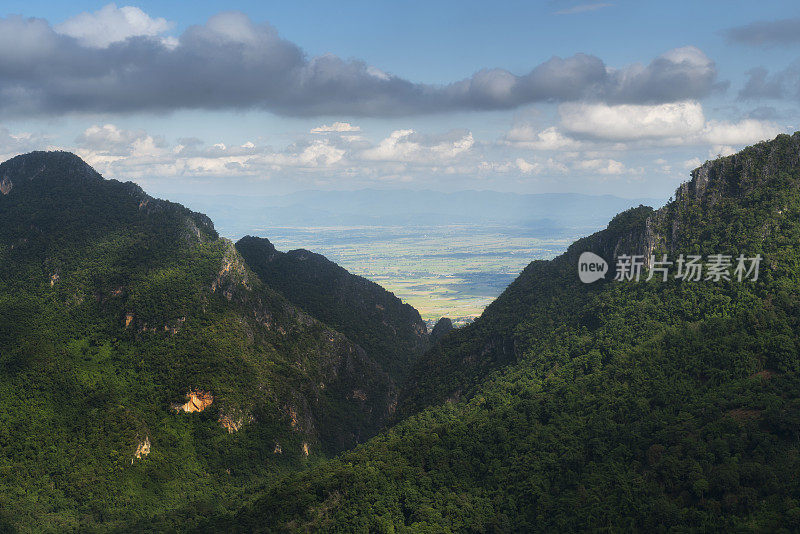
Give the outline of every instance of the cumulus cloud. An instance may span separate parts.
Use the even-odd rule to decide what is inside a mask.
[[[76,140],[79,146],[99,151],[114,152],[124,151],[143,139],[150,137],[143,131],[123,130],[112,124],[106,124],[104,125],[93,125],[86,129]]]
[[[443,136],[425,136],[418,134],[412,129],[394,131],[386,138],[380,141],[377,146],[365,150],[360,154],[365,160],[386,161],[401,161],[411,163],[422,163],[445,162],[469,151],[475,143],[471,132],[461,131],[455,131]]]
[[[84,46],[95,48],[105,48],[114,43],[124,41],[129,38],[138,36],[153,37],[161,35],[171,29],[172,24],[163,18],[152,18],[140,9],[136,7],[126,6],[118,8],[114,4],[110,4],[93,13],[81,13],[53,27],[57,33],[75,38]],[[174,45],[176,41],[166,38],[165,44]]]
[[[49,146],[49,140],[47,137],[29,132],[21,132],[13,133],[5,127],[0,126],[0,162],[20,154],[34,150],[45,148]]]
[[[538,165],[534,163],[530,163],[522,158],[517,158],[515,161],[516,166],[522,173],[529,174],[537,170]]]
[[[675,137],[695,133],[702,129],[705,121],[702,106],[696,102],[679,102],[657,105],[625,105],[611,106],[603,104],[564,104],[559,107],[562,125],[569,132],[588,137],[619,141],[646,138],[654,138]]]
[[[800,43],[800,18],[790,18],[772,21],[758,21],[742,26],[729,29],[723,32],[729,42],[752,46],[789,45]]]
[[[559,107],[562,128],[571,135],[593,140],[617,142],[643,142],[659,145],[744,145],[775,137],[783,130],[773,122],[748,118],[737,122],[706,120],[702,105],[692,101],[647,106],[641,105],[564,104]]]
[[[721,87],[714,62],[696,47],[684,47],[666,52],[645,65],[612,68],[595,56],[580,54],[565,58],[553,57],[521,76],[502,69],[484,69],[468,78],[443,85],[417,84],[357,60],[344,60],[332,54],[309,58],[299,46],[280,37],[272,25],[255,23],[242,13],[228,12],[213,16],[203,25],[191,26],[172,42],[162,37],[166,22],[132,9],[108,6],[98,12],[80,15],[53,29],[46,20],[11,16],[0,20],[0,113],[7,115],[80,112],[169,111],[179,109],[263,109],[290,116],[346,115],[363,116],[392,116],[472,110],[509,109],[534,102],[592,100],[610,103],[658,103],[700,98]]]
[[[498,174],[502,175],[511,174],[520,174],[524,176],[549,174],[550,175],[561,175],[569,173],[569,168],[560,161],[553,158],[535,158],[530,160],[522,157],[518,157],[512,161],[501,161],[480,160],[474,169],[468,169],[464,172],[472,172],[476,171],[483,176],[487,175]]]
[[[693,157],[683,162],[683,168],[687,170],[691,170],[696,168],[702,165],[702,161],[697,157]]]
[[[574,164],[574,168],[578,169],[592,171],[604,175],[620,175],[629,171],[622,162],[612,159],[604,159],[598,158],[579,161]]]
[[[707,142],[714,145],[745,145],[773,138],[783,131],[780,127],[770,122],[752,119],[746,119],[738,122],[720,121],[713,120],[708,121],[703,130],[702,135],[703,139]]]
[[[581,146],[580,142],[561,133],[557,127],[552,126],[540,131],[536,130],[532,125],[526,124],[520,124],[513,127],[504,137],[504,143],[513,146],[535,150],[558,150],[569,149],[574,150]]]

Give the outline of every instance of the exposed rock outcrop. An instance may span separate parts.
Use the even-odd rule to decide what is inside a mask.
[[[135,459],[141,459],[149,454],[151,450],[151,445],[148,435],[143,440],[138,443],[132,459],[131,460],[131,464],[133,464]]]
[[[11,190],[13,188],[13,184],[9,178],[7,177],[3,177],[0,181],[0,191],[3,195],[7,195]]]
[[[183,404],[179,404],[173,405],[173,409],[178,412],[182,411],[188,413],[201,412],[213,403],[214,398],[211,392],[200,390],[193,390],[186,393],[187,402]]]
[[[758,143],[738,153],[706,162],[691,172],[691,179],[678,187],[673,201],[630,226],[627,232],[614,236],[616,240],[613,251],[605,258],[613,261],[620,253],[631,254],[642,254],[645,258],[645,267],[649,267],[652,254],[672,254],[677,246],[681,246],[695,230],[694,214],[701,210],[706,210],[727,199],[743,200],[751,196],[762,184],[779,179],[778,173],[787,169],[800,167],[800,131],[792,135],[779,135],[775,140]],[[776,213],[782,213],[781,206],[775,206]]]

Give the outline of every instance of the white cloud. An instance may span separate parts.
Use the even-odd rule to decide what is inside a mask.
[[[678,137],[695,134],[703,128],[705,121],[702,106],[696,102],[680,102],[658,105],[623,105],[611,106],[604,104],[562,104],[559,108],[561,123],[565,130],[575,134],[592,138],[617,141],[639,140],[643,138],[663,138]]]
[[[367,74],[382,81],[387,81],[391,79],[390,75],[382,70],[374,66],[370,65],[366,67]]]
[[[444,137],[434,138],[419,135],[412,129],[393,131],[388,137],[380,141],[378,145],[364,150],[360,156],[367,160],[384,161],[396,161],[412,163],[423,163],[442,162],[450,160],[469,151],[474,144],[474,138],[470,132],[452,132]]]
[[[689,170],[695,169],[701,165],[702,165],[702,161],[697,157],[694,157],[685,161],[683,164],[684,169]]]
[[[536,170],[538,166],[536,164],[532,164],[528,162],[522,158],[517,158],[515,162],[519,170],[523,173],[528,174]]]
[[[470,132],[456,131],[436,136],[421,135],[411,130],[396,130],[375,145],[360,137],[347,135],[300,140],[278,150],[249,141],[242,144],[219,142],[210,145],[193,138],[181,140],[172,146],[162,138],[139,130],[127,130],[111,124],[89,126],[77,139],[77,153],[102,173],[110,177],[183,176],[203,175],[214,176],[266,176],[273,172],[316,171],[334,172],[349,176],[358,175],[380,179],[389,176],[402,176],[407,179],[408,166],[434,174],[452,174],[469,172],[467,166],[456,166],[450,163],[469,151],[475,142]],[[331,131],[353,131],[358,128],[343,122],[319,128]]]
[[[132,143],[138,139],[146,136],[145,131],[139,131],[123,130],[112,124],[106,124],[104,125],[93,125],[88,128],[78,137],[77,141],[81,146],[95,150],[108,151],[122,149],[127,149]]]
[[[526,124],[522,124],[513,127],[504,137],[504,143],[521,148],[526,148],[534,150],[564,150],[562,149],[575,150],[580,146],[580,142],[566,136],[559,131],[557,127],[553,126],[541,131],[537,131],[530,125]]]
[[[57,33],[76,38],[82,45],[94,48],[105,48],[114,43],[124,41],[129,38],[138,36],[157,37],[169,30],[173,25],[164,18],[152,18],[140,9],[132,6],[126,6],[119,8],[114,4],[109,4],[94,13],[83,12],[53,27]],[[162,43],[171,47],[177,45],[177,39],[162,39]]]
[[[309,133],[328,133],[333,132],[337,133],[348,132],[358,132],[362,129],[360,127],[352,125],[346,122],[335,122],[330,125],[324,125],[311,129]]]
[[[722,156],[728,156],[733,154],[737,152],[732,146],[726,145],[716,145],[709,150],[709,158],[712,159]]]
[[[782,129],[773,123],[769,122],[752,119],[746,119],[736,123],[712,120],[707,123],[704,129],[703,136],[708,143],[716,145],[745,145],[772,138],[781,133]]]
[[[604,175],[618,175],[626,173],[628,170],[622,162],[612,159],[592,159],[579,161],[574,164],[574,168],[584,170],[595,172]]]
[[[512,161],[496,161],[482,160],[477,163],[477,169],[479,173],[486,174],[498,174],[521,173],[527,175],[538,175],[547,173],[552,174],[566,174],[569,170],[563,163],[553,158],[529,160],[520,157]]]
[[[49,145],[49,140],[47,137],[29,132],[21,132],[13,133],[5,127],[0,126],[0,162],[4,161],[17,155],[44,147]]]
[[[702,105],[693,101],[653,105],[620,105],[612,106],[597,103],[563,104],[559,106],[561,126],[569,134],[598,143],[603,142],[628,143],[617,148],[622,149],[638,146],[704,146],[726,147],[725,153],[732,153],[734,147],[740,147],[773,138],[784,130],[773,122],[754,119],[744,119],[737,122],[706,120]],[[507,137],[516,131],[512,128]]]
[[[344,149],[338,148],[333,146],[327,141],[316,140],[299,151],[289,151],[281,153],[267,154],[261,157],[263,161],[274,165],[296,167],[308,167],[312,168],[321,167],[329,167],[342,161],[346,152]]]

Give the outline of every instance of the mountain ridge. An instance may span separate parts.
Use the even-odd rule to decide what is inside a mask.
[[[399,382],[403,380],[410,366],[429,346],[427,327],[417,310],[374,282],[353,274],[321,255],[302,249],[280,252],[265,238],[245,236],[235,244],[248,263],[264,282],[321,321],[341,331],[365,349],[372,358],[382,366],[393,380]]]

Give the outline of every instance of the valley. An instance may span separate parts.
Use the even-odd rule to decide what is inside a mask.
[[[304,248],[320,253],[356,274],[377,282],[417,309],[431,327],[440,317],[447,316],[457,325],[463,325],[473,320],[503,291],[532,259],[551,259],[565,250],[569,243],[581,234],[551,238],[531,236],[530,229],[454,225],[427,227],[332,227],[296,228],[274,227],[253,229],[253,233],[267,237],[281,250]]]

